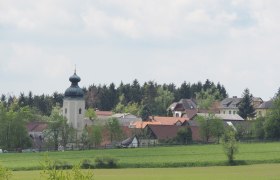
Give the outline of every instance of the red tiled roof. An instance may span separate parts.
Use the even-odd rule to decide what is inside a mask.
[[[188,128],[185,126],[167,125],[157,125],[149,124],[151,125],[147,125],[147,129],[148,128],[151,130],[158,140],[165,140],[174,138],[177,136],[177,132],[178,132],[180,128]],[[190,126],[190,128],[192,132],[192,140],[195,141],[201,141],[201,139],[199,131],[199,127],[195,126]]]
[[[146,128],[149,128],[151,130],[158,140],[165,140],[175,138],[177,135],[177,133],[180,128],[185,128],[181,126],[171,125],[154,125],[150,124],[149,126],[148,124]]]
[[[113,112],[111,111],[95,111],[97,117],[98,116],[109,116],[113,115]]]
[[[136,128],[145,128],[148,124],[159,125],[162,123],[155,121],[137,121],[133,123],[132,123],[131,127]]]
[[[189,119],[191,119],[197,114],[198,110],[196,109],[187,109],[186,111],[185,109],[183,116],[181,116]]]
[[[160,122],[160,124],[165,125],[175,125],[178,121],[182,123],[184,123],[184,122],[189,120],[188,118],[184,117],[165,117],[156,116],[152,117],[149,117],[153,120],[151,121]]]
[[[45,122],[31,122],[26,125],[28,132],[41,132],[47,128],[48,126],[49,125]]]

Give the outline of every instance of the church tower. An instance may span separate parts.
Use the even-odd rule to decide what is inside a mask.
[[[81,79],[76,73],[76,69],[74,73],[69,79],[70,83],[71,81],[71,87],[67,88],[64,94],[63,107],[63,114],[67,119],[68,124],[71,124],[74,129],[78,130],[82,130],[84,125],[84,121],[83,123],[85,111],[85,106],[84,93],[82,89],[78,86],[78,81],[79,83]]]

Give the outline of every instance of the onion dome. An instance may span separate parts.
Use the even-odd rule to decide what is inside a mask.
[[[67,98],[83,98],[84,94],[83,90],[78,86],[78,82],[82,81],[81,80],[81,78],[76,74],[76,70],[73,75],[69,78],[70,83],[71,81],[71,86],[65,90],[64,97]]]

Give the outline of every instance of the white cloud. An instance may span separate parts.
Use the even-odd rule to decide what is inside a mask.
[[[82,66],[81,74],[100,82],[110,82],[136,78],[144,80],[154,79],[162,82],[166,81],[180,83],[184,80],[194,82],[198,80],[203,81],[207,78],[224,83],[232,95],[240,95],[247,85],[252,91],[264,96],[271,96],[280,83],[278,79],[279,56],[280,25],[278,21],[280,17],[280,1],[266,0],[232,0],[228,1],[216,0],[119,0],[98,0],[90,1],[60,0],[44,0],[40,1],[30,0],[23,1],[9,0],[1,0],[0,5],[0,33],[4,35],[0,40],[0,52],[1,73],[22,75],[28,74],[37,78],[54,79],[63,76],[69,77],[68,72],[73,70],[73,61],[78,59]],[[103,67],[111,73],[104,75]],[[93,72],[91,67],[98,67]],[[92,83],[90,78],[87,82]]]
[[[62,75],[65,75],[65,72],[70,70],[72,66],[71,60],[64,55],[56,54],[49,55],[49,54],[40,48],[27,44],[11,44],[10,48],[12,56],[7,58],[6,63],[2,65],[4,71],[7,73],[20,74],[29,74],[31,75],[38,74],[42,75],[46,77],[56,78]]]

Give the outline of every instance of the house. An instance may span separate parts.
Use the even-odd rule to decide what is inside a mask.
[[[173,103],[169,106],[168,110],[169,108],[172,112],[174,117],[182,117],[182,115],[187,113],[187,110],[195,110],[195,112],[197,108],[197,104],[195,100],[193,99],[182,99],[178,102]]]
[[[149,117],[150,121],[136,121],[130,124],[129,128],[144,128],[148,125],[171,125],[182,126],[187,124],[187,121],[190,119],[183,117],[166,117],[156,116],[153,116]]]
[[[128,126],[132,123],[136,121],[138,121],[141,119],[136,116],[129,113],[117,113],[115,114],[114,114],[110,117],[117,118],[121,126]]]
[[[102,111],[96,110],[95,113],[97,118],[102,119],[106,119],[113,115],[113,112],[111,111]]]
[[[146,139],[141,139],[140,144],[140,146],[156,145],[163,141],[167,141],[176,138],[177,135],[179,130],[182,128],[189,128],[186,126],[166,125],[158,125],[150,124],[145,127],[144,132],[146,132]],[[192,140],[195,141],[201,141],[200,134],[199,136],[199,131],[198,127],[194,126],[189,126],[192,132]]]
[[[270,110],[271,108],[272,110],[273,104],[273,100],[268,100],[270,101],[266,101],[259,105],[256,109],[256,117],[262,117],[266,116],[266,115]]]
[[[220,102],[218,101],[214,101],[209,108],[210,109],[205,109],[199,108],[198,104],[197,104],[196,100],[192,99],[182,99],[178,102],[173,103],[169,106],[168,110],[169,108],[172,112],[174,117],[185,117],[191,119],[197,114],[195,113],[219,113],[220,111]]]
[[[138,121],[131,123],[129,126],[129,128],[142,129],[146,127],[147,125],[151,124],[156,125],[160,125],[161,123],[160,122],[150,121]]]
[[[190,120],[189,119],[184,117],[171,117],[155,116],[151,116],[150,118],[151,120],[156,122],[160,122],[160,124],[165,125],[175,125],[180,126],[185,125],[186,121]]]
[[[244,119],[240,116],[237,114],[213,114],[214,116],[224,121],[244,121]],[[197,116],[202,116],[206,118],[209,117],[209,113],[197,113]],[[196,117],[192,118],[195,119],[195,118]]]
[[[128,148],[139,147],[139,141],[137,137],[138,136],[134,136],[130,137],[121,142],[120,146],[121,144],[121,148],[122,147]]]
[[[181,127],[180,126],[172,125],[156,125],[150,124],[145,127],[144,132],[146,132],[147,139],[141,140],[141,146],[154,145],[159,144],[159,142],[174,139],[177,135],[177,133]]]
[[[234,115],[238,113],[238,108],[242,99],[243,98],[239,98],[236,96],[231,97],[233,98],[225,98],[225,99],[221,101],[220,106],[220,114],[232,114]],[[257,109],[263,102],[262,98],[254,97],[252,102],[255,109]]]
[[[26,126],[27,130],[32,142],[33,147],[36,148],[41,149],[43,147],[44,143],[44,136],[43,131],[47,129],[48,125],[46,122],[29,122]]]

